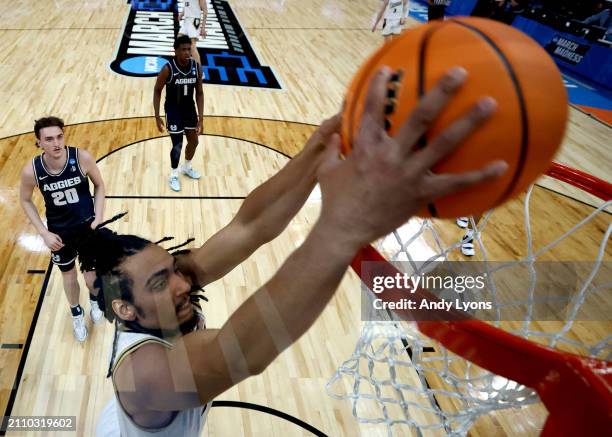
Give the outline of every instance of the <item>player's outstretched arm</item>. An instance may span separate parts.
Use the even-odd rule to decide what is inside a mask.
[[[287,260],[272,278],[235,311],[219,331],[194,332],[185,336],[168,351],[159,346],[150,348],[150,356],[141,359],[155,360],[159,365],[149,367],[149,371],[135,376],[135,394],[142,390],[141,406],[151,410],[169,411],[208,402],[216,396],[249,376],[260,373],[285,349],[298,339],[316,320],[333,295],[354,254],[360,247],[398,227],[429,202],[437,198],[498,176],[508,167],[504,162],[495,162],[480,170],[459,174],[432,175],[429,169],[449,153],[492,114],[496,103],[490,98],[483,99],[422,150],[413,153],[413,146],[444,108],[462,82],[465,73],[460,70],[451,71],[420,103],[396,137],[389,137],[384,128],[385,90],[391,72],[384,68],[372,81],[352,154],[342,161],[338,156],[340,141],[336,133],[328,141],[318,174],[323,196],[321,215],[305,241]],[[181,394],[177,387],[190,392]],[[168,395],[172,389],[177,395]]]
[[[231,222],[208,240],[204,245],[179,260],[180,270],[192,279],[193,283],[204,285],[220,278],[247,258],[262,245],[270,241],[279,235],[301,208],[314,188],[316,181],[316,173],[324,154],[324,143],[330,140],[331,136],[339,131],[341,116],[336,115],[323,123],[308,140],[302,151],[275,175],[250,193]]]

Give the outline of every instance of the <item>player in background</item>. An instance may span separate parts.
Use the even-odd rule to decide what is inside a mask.
[[[52,262],[61,270],[65,294],[71,309],[74,337],[81,342],[85,340],[88,332],[83,309],[79,303],[80,288],[78,283],[75,262],[78,255],[90,298],[90,316],[94,324],[102,320],[103,314],[98,305],[97,299],[98,291],[93,285],[95,274],[93,267],[92,252],[83,244],[89,234],[101,223],[104,211],[105,189],[102,177],[94,159],[86,150],[64,145],[64,121],[56,117],[45,117],[35,121],[34,131],[37,145],[43,152],[24,166],[21,173],[20,196],[20,203],[26,214],[52,253]],[[43,222],[32,200],[33,189],[37,186],[44,198],[47,227]],[[90,193],[88,179],[94,184],[94,201]]]
[[[205,26],[207,14],[207,5],[206,0],[185,0],[183,10],[178,17],[181,24],[178,35],[187,35],[191,40],[191,53],[194,60],[201,65],[201,61],[197,46],[197,41],[201,38],[206,38],[206,33]]]
[[[381,8],[372,27],[372,32],[375,31],[380,21],[384,17],[382,28],[382,32],[385,42],[387,42],[393,39],[395,35],[399,35],[401,32],[409,11],[408,0],[383,0],[382,3]]]
[[[179,162],[183,144],[183,132],[187,139],[184,165],[180,167],[180,172],[192,179],[200,179],[200,174],[192,168],[191,161],[198,145],[198,135],[202,132],[203,122],[203,101],[202,72],[200,64],[191,58],[192,44],[190,38],[185,35],[180,35],[174,42],[175,56],[171,61],[163,66],[157,78],[154,89],[153,103],[156,122],[159,131],[163,132],[164,124],[160,115],[160,103],[162,91],[165,87],[165,108],[167,129],[172,141],[171,157],[171,173],[169,179],[169,184],[172,190],[178,192],[181,188],[179,178]],[[197,114],[193,95],[195,90],[197,109]]]

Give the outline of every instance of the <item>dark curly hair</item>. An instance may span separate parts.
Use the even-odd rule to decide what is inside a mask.
[[[105,318],[110,322],[115,324],[115,329],[112,354],[107,377],[112,374],[112,366],[116,353],[119,325],[130,331],[150,334],[160,338],[164,337],[162,330],[145,328],[136,321],[121,320],[112,308],[112,301],[119,299],[134,304],[133,287],[133,279],[121,267],[122,263],[129,257],[139,253],[148,246],[170,240],[173,237],[166,237],[156,242],[134,235],[124,234],[118,234],[104,226],[117,220],[126,214],[122,213],[99,225],[89,236],[89,241],[85,245],[82,259],[89,260],[87,265],[80,266],[85,270],[95,270],[96,276],[93,286],[99,290],[97,298],[99,308],[103,311]],[[201,313],[200,299],[206,299],[198,292],[202,288],[198,286],[191,286],[190,299],[197,312]],[[198,321],[195,317],[179,327],[182,332],[188,332],[194,329]],[[182,247],[195,239],[191,238],[184,243],[166,250],[170,251]],[[190,250],[180,250],[170,254],[176,256],[187,254]],[[137,313],[140,308],[136,307]]]
[[[86,246],[96,253],[82,258],[93,260],[93,266],[83,266],[83,268],[93,267],[96,272],[94,287],[99,289],[98,302],[100,308],[109,322],[115,321],[117,317],[112,308],[112,300],[120,299],[133,304],[133,279],[119,267],[125,259],[140,252],[153,242],[146,239],[133,235],[118,234],[106,228],[99,228],[93,233],[91,242]]]

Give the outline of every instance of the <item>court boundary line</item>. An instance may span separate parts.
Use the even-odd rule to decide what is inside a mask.
[[[5,431],[8,419],[11,415],[20,385],[28,355],[34,332],[35,331],[42,306],[49,282],[50,277],[53,265],[50,259],[45,276],[39,295],[38,300],[32,320],[19,362],[17,370],[5,410],[3,420],[0,426],[0,436],[6,435],[6,431]]]
[[[258,404],[240,401],[218,400],[220,401],[213,401],[211,407],[229,407],[247,409],[265,413],[272,415],[290,422],[310,432],[317,437],[328,437],[328,435],[322,432],[315,427],[304,421],[281,411],[273,408]]]
[[[108,195],[104,198],[117,200],[118,199],[126,199],[167,200],[175,200],[173,199],[182,200],[242,200],[246,198],[246,196],[160,196],[138,195]]]
[[[593,120],[597,122],[610,129],[612,129],[612,125],[601,119],[597,117],[591,113],[581,108],[580,107],[580,106],[576,104],[570,103],[569,106]],[[572,80],[574,80],[573,77]]]
[[[272,121],[281,122],[315,127],[319,127],[321,125],[305,122],[259,117],[234,116],[228,115],[219,115],[205,114],[204,117],[226,118],[243,119],[249,120]],[[143,115],[139,116],[122,117],[114,118],[109,118],[97,120],[84,121],[70,124],[65,124],[64,128],[92,123],[97,123],[115,121],[139,119],[152,118],[156,117],[153,115]],[[4,137],[0,137],[0,141],[19,136],[30,134],[34,134],[34,130],[9,135]]]
[[[279,150],[261,143],[247,139],[243,138],[226,135],[218,134],[201,134],[197,136],[212,137],[218,137],[232,139],[242,141],[256,145],[277,153],[291,161],[292,157]],[[109,156],[119,151],[136,144],[151,140],[169,137],[169,134],[162,135],[156,136],[141,139],[125,145],[119,147],[96,159],[96,163],[98,163]]]
[[[101,27],[97,28],[93,28],[81,27],[79,28],[0,28],[0,31],[48,31],[63,30],[61,31],[70,30],[120,30],[120,28],[103,28]]]
[[[316,30],[339,31],[366,31],[371,32],[371,29],[367,28],[350,27],[344,28],[319,27],[249,27],[245,29],[256,30]]]

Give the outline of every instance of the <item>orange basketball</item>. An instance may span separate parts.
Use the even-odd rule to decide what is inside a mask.
[[[373,75],[384,65],[400,73],[399,81],[394,85],[393,108],[386,116],[389,135],[394,135],[406,120],[420,98],[432,88],[447,70],[455,66],[461,66],[469,72],[464,84],[426,134],[427,143],[434,138],[483,96],[491,96],[497,100],[498,106],[496,113],[462,143],[452,154],[432,168],[433,173],[456,173],[478,169],[495,160],[505,160],[510,167],[501,177],[455,194],[438,199],[421,212],[420,216],[453,217],[475,215],[497,206],[524,191],[548,168],[563,139],[568,111],[567,97],[562,78],[556,66],[544,49],[522,32],[504,24],[486,19],[464,17],[443,21],[438,21],[406,31],[398,38],[383,46],[367,60],[354,77],[347,93],[342,123],[342,141],[345,154],[349,152],[361,117],[369,83]]]

